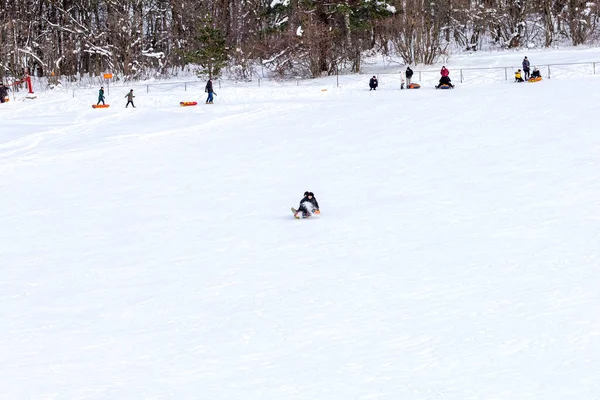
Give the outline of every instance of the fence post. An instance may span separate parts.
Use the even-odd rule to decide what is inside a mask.
[[[549,80],[551,76],[550,71],[550,65],[547,66],[548,72],[548,78]]]
[[[507,69],[506,67],[504,68],[505,72],[505,80],[507,81],[508,80]]]
[[[149,85],[145,85],[147,86],[147,93],[149,93]]]
[[[187,91],[187,82],[184,82],[184,91]]]
[[[339,87],[339,69],[336,65],[336,87],[340,88]]]
[[[421,71],[419,71],[419,82],[422,82],[421,73]]]
[[[460,82],[463,83],[463,71],[464,70],[460,69]]]
[[[595,76],[596,72],[596,62],[593,62],[593,73]]]
[[[258,87],[262,86],[261,85],[261,79],[262,78],[258,77]]]

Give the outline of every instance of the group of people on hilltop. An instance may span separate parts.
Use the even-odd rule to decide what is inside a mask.
[[[526,56],[522,63],[523,72],[519,68],[515,73],[515,82],[523,82],[528,80],[532,78],[541,78],[541,74],[538,68],[534,66],[533,70],[530,74],[530,62]]]
[[[541,78],[541,74],[538,68],[535,65],[532,72],[530,68],[530,62],[526,56],[522,63],[523,72],[519,68],[515,73],[515,82],[523,82],[532,78]],[[442,66],[440,73],[441,77],[438,84],[435,88],[439,88],[444,85],[454,88],[454,87],[449,76],[450,72],[445,66]],[[406,87],[410,89],[411,82],[414,72],[408,65],[405,72],[406,82]],[[369,82],[370,90],[376,90],[378,84],[377,77],[373,76]]]
[[[206,102],[206,104],[213,104],[213,95],[217,95],[216,94],[213,89],[212,79],[209,79],[205,87],[205,91],[208,95]],[[126,109],[131,104],[133,108],[136,108],[133,101],[135,97],[133,89],[129,89],[131,90],[124,96],[127,98]],[[98,100],[97,105],[101,104],[105,105],[104,87],[100,87],[98,94]],[[4,102],[4,96],[0,96],[1,98],[1,102]],[[2,94],[2,90],[3,84],[0,88],[0,94]]]

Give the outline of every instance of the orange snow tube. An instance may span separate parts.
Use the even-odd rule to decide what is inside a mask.
[[[183,106],[196,106],[197,104],[198,103],[194,101],[191,101],[187,102],[180,102],[180,105]]]
[[[408,85],[408,89],[419,89],[421,87],[420,84],[416,83],[410,83],[412,84]]]
[[[542,77],[540,76],[538,77],[532,77],[527,81],[530,82],[538,82],[542,80]]]
[[[101,105],[92,105],[92,108],[96,109],[97,108],[108,108],[111,106],[108,104],[105,104]]]

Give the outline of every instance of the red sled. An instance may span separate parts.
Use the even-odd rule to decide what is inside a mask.
[[[104,104],[100,105],[92,105],[92,108],[96,109],[97,108],[108,108],[111,106],[108,104]]]
[[[180,102],[180,105],[183,106],[196,106],[197,104],[197,102],[193,101],[189,102]]]

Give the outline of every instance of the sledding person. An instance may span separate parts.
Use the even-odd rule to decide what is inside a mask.
[[[449,76],[442,76],[440,79],[439,84],[436,86],[434,87],[437,89],[441,87],[439,86],[445,85],[449,86],[454,89],[454,85],[451,82],[451,78],[450,80]]]
[[[518,69],[515,73],[515,82],[524,82],[524,79],[522,78],[521,69]]]
[[[297,218],[305,218],[309,216],[314,212],[316,214],[320,214],[319,205],[313,193],[306,191],[303,198],[300,202],[299,208],[294,215]]]
[[[206,104],[213,104],[213,94],[217,95],[214,93],[212,79],[209,78],[205,88],[205,92],[208,93],[208,98],[207,96]]]
[[[535,65],[532,73],[531,76],[531,78],[541,78],[541,75],[539,70]]]
[[[370,79],[369,83],[370,91],[372,90],[376,90],[376,89],[378,86],[378,81],[375,75]]]
[[[441,76],[444,77],[448,77],[449,75],[449,70],[444,66],[443,66],[440,72]]]
[[[102,86],[99,91],[98,98],[98,100],[97,105],[99,105],[101,101],[103,105],[105,104],[104,89]]]
[[[410,88],[411,82],[412,77],[414,73],[410,66],[407,66],[407,68],[405,74],[406,78],[406,82],[407,88]]]
[[[439,83],[436,87],[436,89],[440,87],[442,85],[447,85],[451,87],[452,89],[455,86],[451,83],[451,79],[449,77],[449,70],[444,66],[443,66],[440,72],[441,76]]]
[[[525,56],[522,62],[522,64],[524,75],[524,79],[527,80],[529,79],[530,75],[530,63],[527,57]]]
[[[128,107],[128,105],[130,104],[134,107],[132,108],[136,108],[133,102],[133,98],[135,97],[133,93],[133,89],[130,89],[130,92],[125,96],[128,100],[126,106],[127,109]]]

